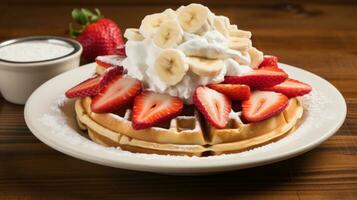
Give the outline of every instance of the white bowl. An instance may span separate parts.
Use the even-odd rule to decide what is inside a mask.
[[[48,36],[34,36],[30,37],[27,37],[10,40],[0,43],[0,48],[16,43],[28,41],[45,41],[49,43],[57,43],[69,45],[73,47],[74,50],[65,55],[51,59],[36,61],[13,61],[0,59],[0,91],[5,99],[10,102],[17,104],[25,104],[28,98],[34,90],[46,81],[59,74],[79,66],[80,60],[80,56],[82,52],[82,46],[77,41],[70,39],[60,37]]]

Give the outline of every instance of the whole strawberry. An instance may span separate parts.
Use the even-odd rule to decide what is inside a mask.
[[[97,56],[106,55],[125,55],[124,46],[124,42],[121,31],[115,22],[109,19],[103,17],[98,9],[95,9],[96,14],[88,10],[83,8],[81,9],[74,9],[72,12],[72,17],[80,26],[80,30],[74,30],[70,23],[70,34],[77,39],[78,43],[79,41],[83,47],[83,51],[82,55],[83,59],[87,62],[93,62]]]

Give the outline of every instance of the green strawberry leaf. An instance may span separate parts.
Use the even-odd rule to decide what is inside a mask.
[[[89,23],[88,14],[85,13],[87,12],[83,12],[81,8],[81,10],[79,9],[74,9],[72,12],[72,18],[78,23],[83,26],[85,26]]]
[[[70,23],[69,28],[69,33],[71,37],[75,38],[79,36],[82,31],[82,29],[78,30],[75,30],[72,25],[72,23]]]
[[[96,8],[94,9],[95,13],[87,9],[83,8],[80,9],[76,8],[72,10],[71,15],[74,20],[80,25],[80,28],[76,30],[73,27],[71,23],[69,26],[69,32],[72,37],[76,37],[80,35],[82,31],[86,28],[86,26],[97,21],[101,18],[102,18],[102,15],[99,9]]]
[[[94,9],[96,13],[99,18],[103,18],[105,16],[103,16],[98,8],[96,8]]]

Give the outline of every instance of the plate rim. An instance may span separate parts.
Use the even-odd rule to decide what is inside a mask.
[[[341,111],[342,116],[327,133],[321,135],[317,140],[313,140],[298,147],[281,153],[277,155],[273,155],[262,158],[264,159],[251,160],[245,163],[225,162],[211,163],[208,165],[203,165],[198,162],[190,163],[181,162],[179,165],[173,163],[147,162],[148,163],[137,162],[133,159],[128,157],[123,160],[117,160],[109,159],[95,155],[90,155],[84,152],[74,148],[69,145],[62,145],[54,141],[49,137],[45,137],[31,122],[30,109],[30,105],[32,105],[32,100],[41,90],[43,88],[52,81],[54,81],[57,77],[72,73],[80,68],[74,69],[63,73],[47,81],[33,92],[26,103],[24,111],[25,122],[32,133],[36,137],[42,142],[54,149],[70,156],[93,163],[119,168],[133,170],[155,172],[161,173],[161,171],[172,173],[201,173],[225,171],[259,166],[276,162],[300,155],[314,148],[332,136],[344,123],[347,113],[347,107],[346,102],[343,96],[336,87],[323,78],[306,70],[292,66],[287,64],[279,63],[279,65],[301,71],[315,77],[316,78],[333,88],[337,98],[341,101],[343,110]],[[84,70],[94,67],[95,63],[90,63],[79,67]]]

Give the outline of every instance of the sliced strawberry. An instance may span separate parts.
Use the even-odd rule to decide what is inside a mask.
[[[129,77],[124,77],[121,75],[117,75],[108,82],[93,99],[91,107],[93,111],[98,113],[111,112],[116,110],[120,107],[132,101],[136,95],[140,94],[141,88],[141,83],[139,80]]]
[[[260,63],[259,68],[264,67],[278,67],[278,58],[276,56],[266,55],[265,55],[263,60],[261,64]]]
[[[250,90],[249,86],[240,84],[209,84],[208,87],[217,91],[225,95],[232,100],[244,100],[249,99],[250,94]]]
[[[121,74],[123,74],[124,69],[123,68],[122,66],[115,66],[113,67],[112,67],[106,70],[106,72],[104,74],[101,82],[102,86],[106,85],[109,82],[114,78]]]
[[[124,44],[120,44],[116,47],[116,51],[115,51],[117,55],[123,56],[126,57],[126,53],[125,46]]]
[[[165,94],[161,94],[148,91],[144,91],[139,95],[135,98],[134,102],[132,120],[132,125],[134,129],[141,129],[148,128],[175,117],[182,111],[183,107],[183,101],[177,97],[175,97]]]
[[[231,103],[229,99],[225,95],[207,87],[201,86],[199,86],[195,91],[193,95],[193,101],[196,107],[204,116],[209,122],[209,123],[217,128],[223,128],[227,125],[229,118],[229,114],[231,110]]]
[[[102,77],[100,76],[97,76],[90,78],[80,83],[66,91],[65,95],[69,98],[81,97],[92,96],[97,95],[99,91],[101,88],[101,83]]]
[[[258,122],[264,120],[273,116],[283,111],[286,107],[288,103],[288,98],[284,95],[280,93],[273,92],[267,91],[254,91],[251,96],[249,100],[242,101],[242,113],[244,120],[248,121],[249,122]]]
[[[242,110],[242,102],[240,101],[232,101],[231,106],[233,111],[237,112],[241,112]]]
[[[108,55],[104,56],[97,56],[95,60],[96,64],[104,68],[109,68],[115,66],[121,66],[122,60],[126,58],[125,57],[120,55]]]
[[[311,86],[305,83],[301,82],[297,80],[292,79],[288,79],[283,82],[279,84],[272,87],[262,89],[262,90],[280,92],[278,93],[282,93],[288,97],[292,97],[301,96],[309,93],[310,91],[311,93],[312,88]]]
[[[108,68],[113,66],[113,64],[108,63],[98,59],[97,57],[95,61],[96,63],[96,64],[104,68]]]
[[[244,84],[248,85],[253,89],[257,89],[262,88],[271,87],[280,83],[284,81],[288,76],[286,73],[278,69],[273,71],[270,67],[269,69],[259,69],[236,76],[226,76],[224,82],[224,83],[237,84]]]
[[[261,67],[260,70],[265,70],[278,72],[285,73],[286,75],[286,73],[283,69],[278,67],[264,66],[265,67]]]

